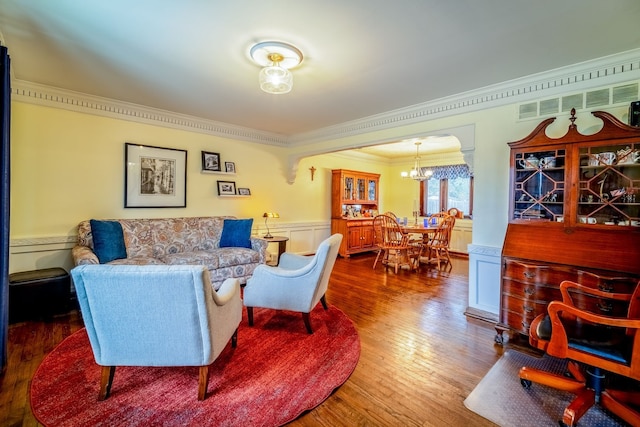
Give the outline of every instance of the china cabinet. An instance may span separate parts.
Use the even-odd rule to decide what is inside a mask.
[[[626,291],[638,285],[640,277],[640,128],[628,126],[607,112],[592,112],[594,116],[602,120],[603,128],[591,135],[581,135],[575,124],[575,110],[571,110],[569,130],[563,137],[555,139],[546,136],[546,129],[556,118],[544,120],[527,138],[511,143],[509,222],[502,251],[501,301],[496,341],[502,344],[504,331],[528,335],[530,322],[540,313],[545,313],[548,302],[560,298],[559,285],[562,280],[572,280],[611,292]],[[579,295],[575,299],[583,306],[605,313],[625,311],[625,307],[612,307]]]
[[[373,241],[373,229],[372,218],[377,213],[379,193],[379,174],[341,169],[332,170],[332,199],[331,203],[332,217],[332,233],[341,233],[344,237],[339,252],[340,256],[347,257],[353,253],[368,251],[375,249]]]

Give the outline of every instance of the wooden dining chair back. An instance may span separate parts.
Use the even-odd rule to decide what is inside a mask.
[[[426,247],[428,258],[428,262],[433,262],[434,260],[439,270],[443,261],[445,266],[452,266],[449,250],[452,231],[455,224],[455,217],[454,217],[445,213],[437,217],[440,221],[436,231],[429,238]]]
[[[397,215],[394,215],[396,214],[390,211],[387,211],[382,214],[390,217],[394,219],[394,221],[398,222],[398,218]]]
[[[451,215],[448,213],[443,211],[443,212],[434,213],[429,216],[429,224],[434,225],[439,225],[443,222],[445,218],[449,217],[453,217],[453,223],[455,226],[455,216]],[[435,218],[435,223],[434,221]]]
[[[404,233],[396,220],[390,216],[383,214],[375,217],[373,221],[374,237],[374,242],[378,246],[379,250],[373,265],[374,270],[379,259],[384,266],[393,266],[396,273],[401,266],[406,265],[413,269],[416,267],[416,258],[413,246],[409,244],[409,238],[408,234]]]
[[[637,386],[640,376],[640,281],[632,293],[609,292],[564,280],[560,285],[562,301],[552,301],[547,308],[547,314],[541,314],[531,322],[529,341],[531,345],[554,357],[568,360],[567,370],[569,375],[558,374],[528,367],[521,368],[519,375],[523,387],[530,389],[532,382],[575,394],[576,398],[564,409],[560,425],[574,426],[590,407],[598,403],[633,426],[640,426],[640,410],[637,405],[640,400],[640,391]],[[622,315],[609,312],[609,308],[623,312],[627,303],[626,313]],[[635,381],[635,386],[627,381],[614,381],[627,378]],[[580,308],[575,305],[572,295],[582,304]],[[581,307],[593,307],[593,312]],[[607,307],[607,314],[603,314],[603,307]],[[605,373],[613,374],[609,379]],[[623,384],[619,390],[614,387]],[[614,307],[624,308],[619,310]]]

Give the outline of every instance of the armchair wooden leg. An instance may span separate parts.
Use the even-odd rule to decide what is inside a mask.
[[[114,375],[115,371],[115,366],[102,366],[101,372],[101,376],[100,389],[98,399],[99,401],[103,401],[109,397]]]
[[[327,304],[325,295],[323,295],[320,300],[322,305],[325,310],[329,309]]]
[[[306,327],[307,331],[309,334],[313,334],[313,331],[310,322],[310,313],[302,313],[303,320]]]
[[[209,374],[209,365],[205,366],[200,366],[199,371],[198,399],[201,401],[205,399],[208,386]]]
[[[237,328],[233,334],[231,338],[231,342],[232,348],[236,348],[237,346],[238,328]]]
[[[253,307],[245,307],[247,308],[247,312],[248,322],[249,326],[253,326]]]

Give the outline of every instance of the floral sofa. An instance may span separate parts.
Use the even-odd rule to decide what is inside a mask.
[[[216,290],[226,278],[236,278],[244,285],[258,265],[265,263],[268,242],[262,239],[250,236],[252,220],[238,220],[233,217],[194,217],[151,219],[83,220],[78,227],[78,242],[72,250],[74,265],[107,263],[114,265],[148,265],[157,264],[180,265],[205,265],[210,272],[211,282]],[[105,244],[110,252],[108,257],[103,256]],[[113,247],[117,248],[114,256]]]

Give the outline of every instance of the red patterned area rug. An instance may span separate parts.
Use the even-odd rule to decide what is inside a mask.
[[[67,338],[46,357],[35,373],[31,386],[31,407],[38,421],[47,426],[275,426],[289,422],[323,402],[333,391],[347,380],[357,365],[360,353],[360,341],[353,323],[343,312],[331,305],[326,312],[319,304],[310,315],[314,333],[309,336],[299,313],[261,309],[254,309],[254,327],[249,327],[246,322],[246,311],[240,326],[237,348],[233,349],[229,344],[211,367],[207,398],[203,401],[197,401],[198,367],[175,368],[117,367],[110,397],[102,402],[97,402],[100,369],[95,363],[86,332],[83,328]]]

